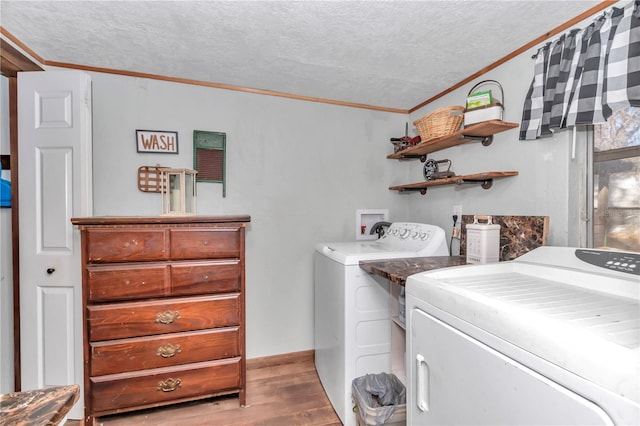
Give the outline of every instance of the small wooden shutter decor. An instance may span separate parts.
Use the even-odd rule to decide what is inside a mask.
[[[162,192],[162,184],[160,172],[160,166],[142,166],[138,168],[138,187],[140,191],[147,192],[155,192],[159,193]]]
[[[194,130],[194,169],[198,172],[197,177],[197,181],[222,183],[223,189],[223,197],[226,197],[226,163],[225,159],[226,139],[226,133]]]

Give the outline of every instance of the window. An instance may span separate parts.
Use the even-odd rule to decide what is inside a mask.
[[[593,197],[592,246],[640,252],[640,108],[630,108],[615,113],[606,124],[593,125]]]

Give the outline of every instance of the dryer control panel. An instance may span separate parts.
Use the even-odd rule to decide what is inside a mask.
[[[640,253],[622,252],[602,250],[578,249],[575,252],[576,257],[581,260],[595,266],[617,271],[636,275],[640,275]]]

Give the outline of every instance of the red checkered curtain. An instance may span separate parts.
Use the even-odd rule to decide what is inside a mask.
[[[541,47],[535,55],[534,76],[525,100],[520,131],[520,140],[534,139],[551,134],[554,130],[581,124],[595,124],[605,122],[615,111],[632,106],[640,106],[640,13],[640,0],[629,3],[622,8],[613,8],[597,18],[588,27],[567,33]]]

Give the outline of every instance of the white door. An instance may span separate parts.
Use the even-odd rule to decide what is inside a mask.
[[[78,71],[46,71],[18,73],[19,205],[21,375],[23,390],[71,384],[83,384],[81,254],[79,233],[70,222],[71,217],[92,215],[91,174],[91,82],[88,74]],[[80,401],[69,414],[69,418],[83,418],[82,392]]]

